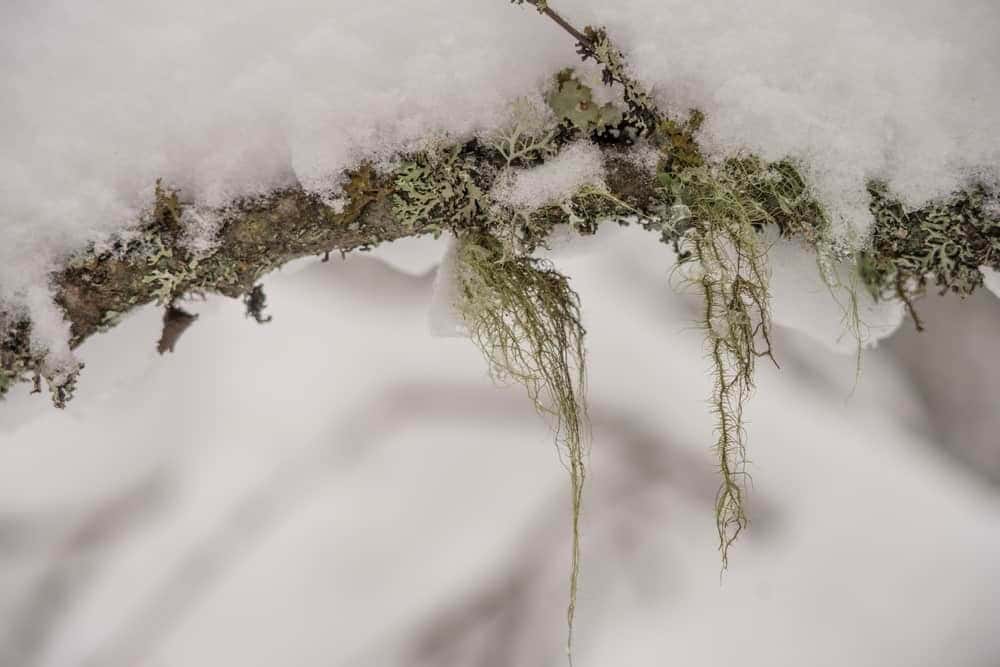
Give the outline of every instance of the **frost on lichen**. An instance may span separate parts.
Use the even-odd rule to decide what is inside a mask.
[[[565,277],[539,259],[507,256],[500,241],[485,234],[468,234],[459,239],[455,271],[458,284],[458,310],[472,339],[489,362],[492,377],[499,382],[516,382],[524,386],[537,411],[552,419],[556,440],[570,473],[572,500],[572,556],[570,580],[570,598],[567,613],[571,646],[579,572],[580,548],[580,519],[585,472],[585,452],[588,426],[585,402],[584,329],[581,323],[578,298]]]
[[[621,85],[626,106],[622,127],[630,140],[653,132],[659,123],[661,116],[654,101],[645,86],[631,76],[623,54],[610,40],[605,29],[588,26],[584,30],[585,39],[577,42],[577,51],[584,61],[592,59],[602,67],[602,79],[607,86],[616,83]]]
[[[508,119],[497,128],[483,135],[483,142],[496,151],[507,167],[518,166],[528,166],[544,161],[557,153],[559,148],[556,138],[558,131],[558,123],[552,109],[547,108],[540,99],[523,97],[517,99],[510,105]]]
[[[59,361],[49,358],[48,350],[37,346],[32,337],[32,324],[28,318],[0,307],[0,399],[4,398],[12,386],[21,382],[29,382],[33,385],[32,393],[40,393],[43,379],[47,387],[53,404],[58,408],[65,408],[75,392],[82,364],[70,358]]]
[[[904,302],[918,329],[923,328],[913,303],[932,283],[942,293],[951,292],[967,296],[984,283],[980,266],[1000,268],[1000,213],[992,208],[987,189],[982,186],[971,187],[944,200],[933,202],[919,209],[909,209],[891,195],[884,183],[869,184],[870,206],[875,221],[871,234],[871,246],[861,255],[862,276],[875,298],[898,298]]]

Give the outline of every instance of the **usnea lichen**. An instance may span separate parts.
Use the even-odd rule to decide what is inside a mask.
[[[690,216],[679,243],[687,262],[697,262],[686,278],[702,297],[703,309],[700,324],[706,336],[706,344],[715,380],[711,405],[716,418],[716,450],[718,466],[722,479],[716,498],[716,518],[723,568],[728,564],[728,549],[748,524],[745,508],[745,482],[748,477],[743,411],[745,403],[753,391],[756,360],[763,357],[773,360],[766,247],[759,232],[763,225],[775,222],[764,205],[750,194],[751,172],[738,160],[717,168],[703,167],[685,170],[672,187]]]
[[[524,387],[538,412],[552,419],[556,439],[570,473],[572,514],[572,558],[570,580],[570,598],[567,614],[571,647],[580,565],[580,518],[586,469],[585,454],[588,427],[585,401],[584,330],[580,319],[579,300],[566,278],[537,258],[505,256],[502,244],[490,235],[469,234],[459,240],[456,268],[459,291],[457,307],[472,339],[487,359],[492,377],[500,382],[516,382]]]

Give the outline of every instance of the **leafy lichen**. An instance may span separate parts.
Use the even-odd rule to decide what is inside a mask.
[[[462,153],[461,145],[439,150],[431,149],[404,162],[395,173],[395,193],[392,197],[393,212],[398,220],[407,227],[428,229],[438,232],[445,229],[461,229],[470,227],[483,216],[488,206],[486,196],[473,177],[476,169],[474,161]]]
[[[909,209],[891,195],[884,184],[872,182],[869,186],[871,201],[870,208],[875,220],[872,230],[870,247],[861,256],[862,276],[875,298],[899,298],[905,303],[918,329],[922,328],[913,303],[933,283],[940,291],[968,295],[983,284],[982,265],[1000,269],[1000,214],[991,208],[987,189],[982,186],[972,187],[918,209]]]
[[[546,100],[555,115],[570,129],[579,131],[587,135],[606,133],[609,129],[618,127],[624,120],[623,112],[610,102],[600,105],[594,101],[592,89],[580,81],[574,70],[567,68],[557,74],[552,88],[546,96]]]

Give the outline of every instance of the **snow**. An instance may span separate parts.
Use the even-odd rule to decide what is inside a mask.
[[[991,292],[999,298],[1000,298],[1000,272],[986,266],[981,266],[979,270],[983,273],[984,279],[984,286]]]
[[[430,331],[433,336],[440,337],[467,337],[467,328],[457,307],[457,300],[460,295],[458,278],[456,274],[458,247],[458,241],[453,237],[449,236],[447,243],[447,249],[436,271],[428,316]]]
[[[17,0],[0,9],[0,129],[0,299],[25,304],[27,289],[46,286],[46,275],[63,256],[134,224],[160,177],[203,207],[298,182],[323,194],[336,192],[338,173],[366,157],[391,155],[432,133],[463,137],[495,128],[512,99],[538,95],[556,70],[577,63],[571,39],[532,10],[496,0],[361,3],[344,0],[252,0],[235,7],[219,0],[174,0],[168,7],[152,0],[110,0],[103,3]],[[974,173],[991,178],[1000,160],[1000,56],[1000,10],[993,0],[965,0],[960,6],[928,0],[810,0],[754,0],[736,5],[726,0],[691,3],[658,0],[578,1],[559,7],[574,24],[603,23],[663,103],[679,112],[695,106],[707,113],[704,140],[718,154],[743,148],[773,159],[790,155],[803,160],[819,192],[848,229],[866,226],[864,179],[881,176],[912,203],[947,192]]]
[[[199,259],[210,256],[218,247],[219,241],[217,234],[222,227],[224,221],[221,215],[209,208],[194,206],[184,208],[180,218],[180,223],[185,231],[180,242],[194,257]]]
[[[993,0],[963,0],[957,3],[901,0],[755,0],[740,3],[718,0],[690,3],[638,0],[611,4],[587,3],[628,52],[638,77],[653,82],[660,98],[680,111],[697,106],[706,113],[705,139],[721,154],[741,146],[771,160],[788,155],[803,160],[823,200],[841,217],[844,228],[864,229],[869,222],[864,185],[866,178],[883,178],[912,205],[945,194],[973,174],[995,180],[1000,162],[1000,89],[993,83],[1000,79],[1000,6]]]
[[[772,319],[776,324],[799,331],[832,350],[847,354],[856,352],[859,344],[857,336],[861,335],[862,347],[872,347],[895,331],[903,321],[905,314],[904,304],[896,300],[875,301],[863,283],[847,267],[840,265],[834,267],[833,286],[828,286],[821,276],[815,253],[805,248],[797,241],[780,238],[775,234],[770,234],[768,256]],[[860,330],[851,330],[848,316],[851,305],[851,289],[852,284],[861,323]]]
[[[565,148],[555,157],[536,167],[512,171],[507,179],[502,177],[491,192],[492,197],[501,204],[508,205],[525,212],[533,211],[547,204],[563,204],[586,185],[602,189],[605,172],[602,151],[590,141],[578,141]]]

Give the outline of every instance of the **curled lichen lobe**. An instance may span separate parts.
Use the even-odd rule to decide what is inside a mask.
[[[870,247],[861,256],[862,275],[874,295],[881,298],[897,297],[908,301],[921,295],[930,284],[942,291],[968,295],[982,285],[983,277],[979,267],[1000,268],[1000,213],[992,208],[988,190],[983,185],[974,185],[943,200],[935,201],[916,209],[908,208],[892,195],[885,184],[874,182],[869,185],[871,200],[870,208],[875,221],[872,231]]]

